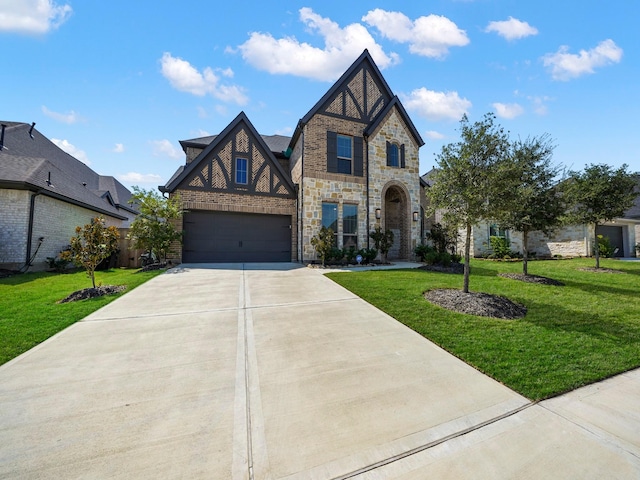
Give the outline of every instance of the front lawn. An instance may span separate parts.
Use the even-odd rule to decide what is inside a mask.
[[[592,259],[530,262],[529,273],[549,277],[562,282],[565,286],[540,285],[499,277],[497,273],[520,273],[522,264],[472,260],[471,291],[501,295],[526,306],[528,311],[524,318],[517,320],[503,320],[455,313],[431,304],[422,297],[425,291],[438,288],[462,288],[462,276],[418,270],[398,270],[331,273],[327,276],[466,362],[532,400],[547,398],[640,366],[640,262],[601,261],[603,267],[621,270],[624,274],[598,273],[578,270],[595,265]]]
[[[112,301],[122,294],[111,295],[93,299],[63,304],[56,303],[71,293],[91,286],[91,282],[83,270],[75,273],[64,274],[46,273],[29,273],[6,278],[0,278],[0,365],[28,350],[58,332]],[[113,270],[96,272],[96,284],[101,283],[105,285],[127,285],[127,292],[159,274],[161,270],[139,273],[134,270]]]

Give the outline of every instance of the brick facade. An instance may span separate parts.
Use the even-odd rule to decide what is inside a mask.
[[[37,254],[32,262],[31,271],[39,271],[47,269],[46,257],[56,257],[60,251],[69,245],[71,237],[75,235],[75,228],[90,223],[92,219],[99,215],[91,210],[43,195],[37,195],[34,199],[33,225],[31,247],[31,255]],[[26,190],[0,190],[0,202],[3,206],[3,214],[0,223],[0,268],[16,269],[21,268],[26,262],[26,246],[28,234],[29,214],[31,199],[34,193]],[[122,220],[103,215],[108,226],[122,226]],[[43,241],[38,250],[39,240],[42,236]]]

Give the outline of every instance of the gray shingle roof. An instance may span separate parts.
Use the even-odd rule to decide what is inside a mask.
[[[260,136],[273,154],[277,157],[282,156],[289,146],[291,139],[291,137],[280,135],[261,135]],[[214,135],[179,141],[184,150],[187,147],[194,147],[203,149],[216,139],[218,135]]]
[[[0,153],[0,186],[30,189],[108,215],[123,219],[132,216],[133,209],[127,203],[132,193],[113,177],[99,175],[85,164],[65,152],[34,128],[30,133],[31,125],[18,122],[2,122],[5,126],[4,146]],[[109,192],[115,206],[103,194]]]

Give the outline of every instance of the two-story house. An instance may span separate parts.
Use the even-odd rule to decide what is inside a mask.
[[[392,92],[367,50],[365,51],[299,122],[292,137],[259,135],[244,113],[240,113],[219,135],[180,142],[186,154],[186,162],[160,190],[171,195],[179,194],[184,208],[183,222],[184,240],[179,262],[234,262],[311,261],[318,258],[310,240],[324,225],[333,229],[338,248],[362,248],[373,246],[368,234],[378,225],[394,232],[395,241],[388,258],[412,258],[414,246],[421,242],[424,232],[424,184],[419,175],[419,149],[424,143],[400,101]]]

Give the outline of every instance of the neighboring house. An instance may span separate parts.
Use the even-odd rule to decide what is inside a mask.
[[[103,216],[108,224],[126,229],[136,215],[136,210],[127,203],[131,196],[129,190],[112,177],[99,175],[83,163],[63,151],[31,125],[18,122],[1,122],[0,145],[0,268],[11,269],[26,269],[31,265],[34,270],[46,269],[46,257],[54,257],[68,245],[76,226],[87,224],[96,216]]]
[[[608,237],[612,247],[617,248],[616,257],[636,257],[635,245],[640,241],[640,194],[636,199],[634,205],[621,217],[598,226],[597,233],[592,225],[574,225],[564,226],[556,229],[552,235],[548,236],[539,231],[530,232],[528,237],[529,251],[540,258],[548,258],[556,256],[571,257],[583,257],[593,255],[594,248],[593,244],[596,234]],[[491,252],[490,241],[491,236],[506,237],[510,242],[511,249],[522,254],[522,233],[503,229],[499,225],[489,222],[483,222],[473,227],[471,242],[472,247],[471,254],[477,258]],[[458,239],[458,250],[462,251],[464,247],[464,237],[461,233]],[[429,186],[431,183],[429,172],[421,177]],[[436,212],[436,222],[441,217]]]
[[[420,179],[418,150],[424,143],[399,100],[391,90],[366,49],[355,62],[299,122],[292,137],[259,135],[244,113],[240,113],[219,135],[180,142],[186,154],[186,162],[160,190],[171,195],[179,194],[185,211],[182,221],[184,241],[179,261],[193,262],[312,261],[318,258],[310,240],[325,226],[333,228],[338,248],[363,248],[374,246],[368,235],[377,225],[394,232],[395,239],[389,259],[412,258],[414,248],[424,237],[425,183]]]

